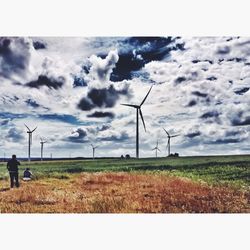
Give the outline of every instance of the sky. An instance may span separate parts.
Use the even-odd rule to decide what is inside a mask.
[[[51,153],[56,157],[90,157],[92,153],[91,144],[97,145],[96,157],[117,157],[127,154],[135,157],[135,139],[136,117],[135,109],[120,105],[123,103],[140,104],[152,85],[152,90],[142,107],[142,111],[146,126],[146,133],[140,119],[140,157],[154,157],[155,153],[153,149],[158,139],[160,151],[157,156],[167,156],[167,136],[163,129],[164,128],[171,134],[181,134],[171,140],[171,153],[178,152],[181,156],[194,155],[245,154],[249,153],[250,98],[250,38],[244,37],[0,37],[0,157],[16,154],[20,157],[27,157],[28,147],[28,136],[25,124],[31,129],[38,128],[34,131],[31,152],[32,157],[40,157],[40,137],[48,142],[44,145],[44,156],[49,157]]]

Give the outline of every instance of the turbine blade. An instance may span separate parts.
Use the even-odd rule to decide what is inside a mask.
[[[165,128],[163,128],[166,133],[168,136],[169,137],[170,136],[168,132],[167,132]]]
[[[138,105],[126,104],[121,104],[121,105],[135,108],[139,108],[139,106]]]
[[[158,151],[160,151],[160,152],[162,151],[158,148],[157,147]]]
[[[179,136],[181,134],[177,134],[177,135],[170,136],[171,138]]]
[[[157,149],[155,148],[153,148],[152,151]]]
[[[152,85],[149,90],[147,94],[143,100],[140,105],[140,107],[143,105],[147,98],[153,86],[154,85]]]
[[[25,124],[24,124],[29,131],[30,131],[29,127]]]
[[[36,127],[35,129],[30,132],[32,133],[38,128]]]
[[[146,128],[144,120],[141,109],[139,109],[140,114],[143,124],[145,131],[146,133]]]

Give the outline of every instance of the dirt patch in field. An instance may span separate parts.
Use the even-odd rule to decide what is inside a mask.
[[[122,172],[120,173],[86,173],[71,176],[69,179],[52,179],[52,178],[23,183],[19,189],[9,189],[7,181],[0,181],[0,212],[3,213],[250,213],[250,193],[226,187],[212,187],[205,184],[196,183],[184,178],[166,176],[158,174],[149,174],[127,173]]]

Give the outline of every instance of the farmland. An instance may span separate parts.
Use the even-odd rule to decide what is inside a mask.
[[[35,175],[35,180],[27,183],[22,182],[19,189],[9,189],[8,176],[5,164],[0,163],[0,213],[226,213],[241,213],[250,212],[250,156],[225,156],[189,157],[128,160],[110,159],[57,161],[22,163],[19,173],[29,166]]]

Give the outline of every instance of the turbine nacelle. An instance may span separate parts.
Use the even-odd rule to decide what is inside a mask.
[[[99,147],[100,146],[95,146],[92,144],[91,143],[92,149],[95,149]]]

